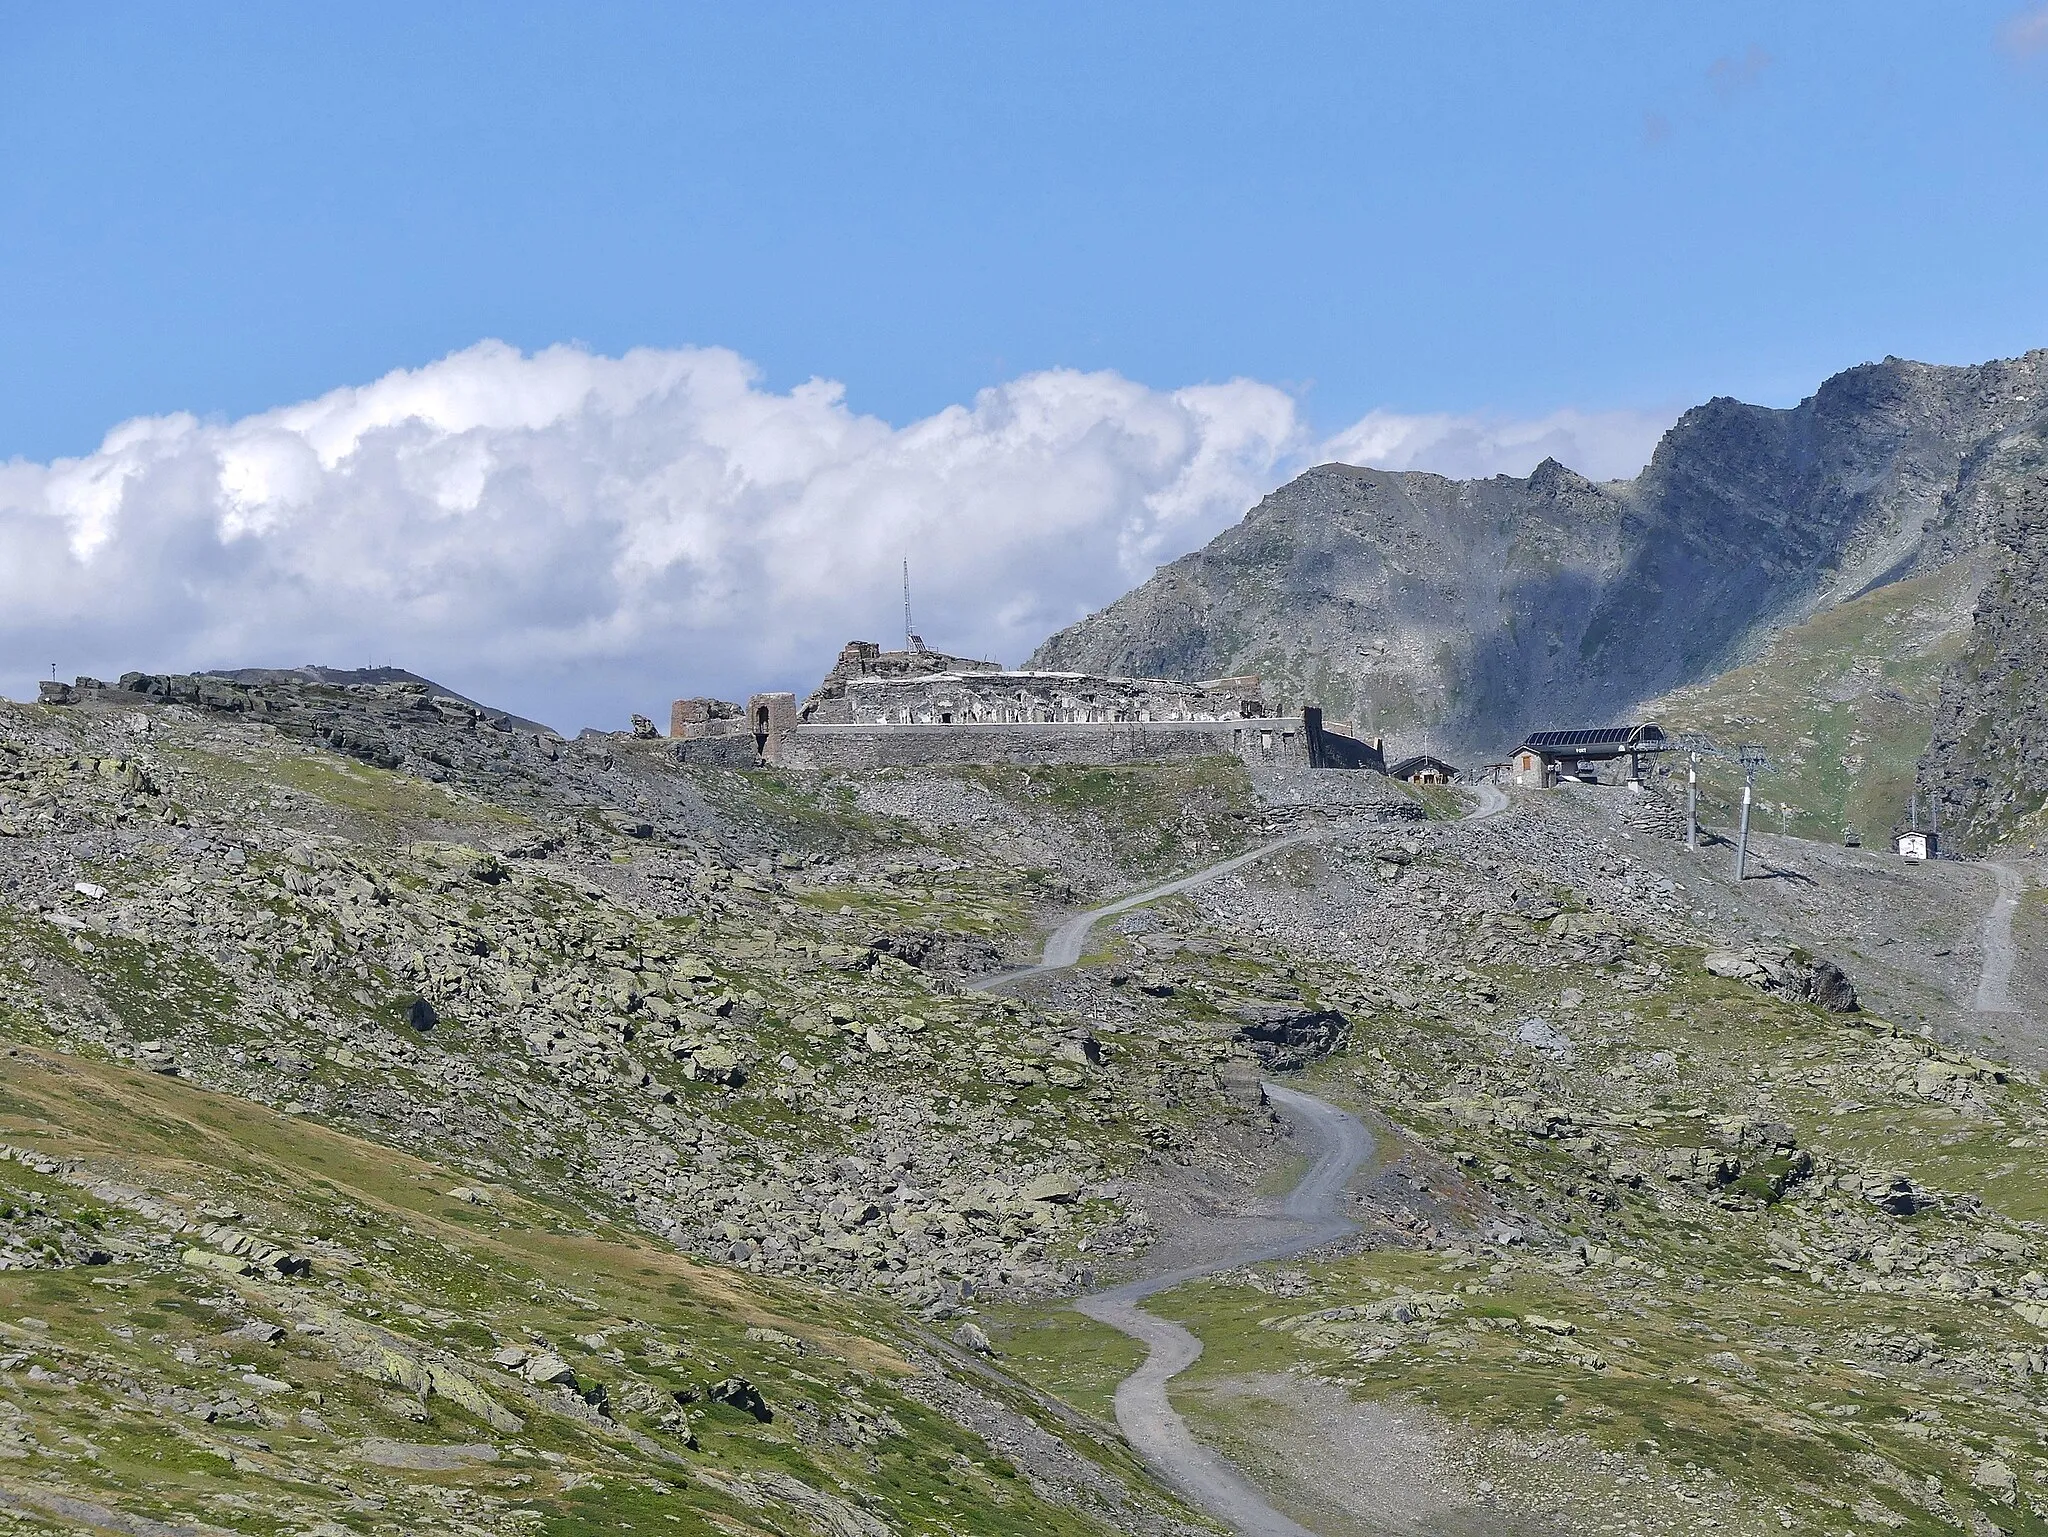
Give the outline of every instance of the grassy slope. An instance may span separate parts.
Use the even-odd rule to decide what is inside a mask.
[[[1928,743],[1941,675],[1964,647],[1978,574],[1962,560],[1933,573],[1885,587],[1781,632],[1761,660],[1651,702],[1640,713],[1671,732],[1702,731],[1727,748],[1750,741],[1767,747],[1775,771],[1758,782],[1764,826],[1832,842],[1849,826],[1876,843],[1905,815],[1916,763]],[[1702,818],[1723,825],[1733,820],[1741,782],[1725,763],[1709,760],[1702,772]]]
[[[862,1506],[891,1530],[1032,1533],[1100,1530],[1093,1522],[1036,1498],[1013,1466],[902,1391],[914,1338],[902,1316],[832,1294],[701,1266],[622,1231],[593,1227],[499,1189],[486,1207],[449,1195],[465,1182],[437,1165],[170,1079],[26,1050],[10,1058],[0,1098],[0,1141],[53,1158],[84,1160],[85,1172],[65,1181],[0,1161],[0,1187],[10,1208],[35,1204],[120,1246],[150,1237],[151,1225],[79,1188],[83,1177],[111,1178],[187,1209],[235,1207],[240,1228],[297,1238],[316,1263],[305,1280],[228,1277],[179,1262],[189,1235],[114,1264],[0,1273],[0,1351],[20,1354],[0,1383],[0,1490],[30,1503],[52,1490],[153,1519],[228,1521],[237,1532],[427,1530],[472,1519],[492,1529],[553,1533],[806,1530],[792,1477],[830,1503]],[[461,1370],[526,1425],[508,1434],[436,1391],[420,1393],[366,1369],[360,1332],[381,1331],[399,1353]],[[598,1419],[568,1390],[528,1390],[488,1359],[498,1344],[544,1341],[561,1351],[586,1389],[604,1384],[614,1420]],[[745,1375],[775,1413],[768,1422],[702,1395],[708,1384]],[[439,1471],[389,1467],[394,1447],[484,1448]],[[275,1345],[227,1339],[223,1332],[256,1319],[288,1330]],[[674,1391],[699,1395],[682,1409],[699,1449],[685,1451]],[[178,1397],[214,1414],[163,1412]]]

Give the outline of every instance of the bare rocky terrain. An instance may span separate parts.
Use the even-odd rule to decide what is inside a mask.
[[[1257,1474],[1286,1516],[1314,1531],[2038,1530],[2036,1434],[2040,1216],[2029,1173],[2044,1126],[2032,1013],[1978,1014],[1979,925],[1999,887],[1989,872],[1955,864],[1908,869],[1880,854],[1760,837],[1753,877],[1736,887],[1725,845],[1694,854],[1638,828],[1642,807],[1625,789],[1523,795],[1495,820],[1428,824],[1374,849],[1302,848],[1270,880],[1215,883],[1127,944],[1126,961],[1165,956],[1149,987],[1199,993],[1216,974],[1210,944],[1281,950],[1353,1026],[1345,1051],[1314,1062],[1298,1081],[1378,1125],[1387,1156],[1352,1187],[1360,1236],[1306,1260],[1190,1284],[1149,1303],[1205,1341],[1174,1401],[1207,1438]],[[999,1337],[1021,1363],[1039,1361],[1048,1324],[1028,1315]],[[1377,1436],[1416,1478],[1395,1495],[1361,1446]],[[1216,1193],[1207,1210],[1251,1209],[1255,1196]],[[1852,1011],[1833,979],[1836,961],[1860,994]]]
[[[1340,1202],[1352,1231],[1310,1253],[1187,1280],[1144,1303],[1203,1342],[1167,1402],[1284,1517],[1313,1532],[2038,1531],[2048,1519],[2048,1280],[2043,1280],[2042,909],[2031,875],[1759,834],[1739,887],[1724,843],[1687,854],[1662,796],[1603,786],[1518,794],[1496,815],[1359,774],[1250,775],[1239,762],[811,774],[693,768],[645,734],[560,739],[415,681],[133,676],[0,717],[0,1499],[22,1530],[237,1531],[1191,1532],[1216,1528],[1119,1437],[1110,1401],[1140,1348],[1072,1309],[1074,1298],[1211,1258],[1259,1231],[1312,1154],[1264,1087],[1285,1082],[1361,1118],[1376,1146]],[[1062,970],[1030,972],[1066,917],[1264,845],[1265,856],[1103,919]],[[2015,894],[2007,1008],[1977,1009],[2000,890]]]

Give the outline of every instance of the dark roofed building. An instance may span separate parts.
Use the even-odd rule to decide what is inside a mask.
[[[1641,755],[1669,750],[1670,744],[1656,724],[1626,725],[1531,732],[1511,759],[1511,782],[1520,786],[1545,787],[1556,784],[1562,778],[1597,779],[1597,765],[1626,757],[1629,761],[1629,778],[1639,778]]]
[[[1388,776],[1414,785],[1443,785],[1452,783],[1459,777],[1460,771],[1456,765],[1429,754],[1421,754],[1398,761],[1387,770]]]

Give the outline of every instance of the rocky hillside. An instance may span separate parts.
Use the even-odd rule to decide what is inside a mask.
[[[2048,1373],[2039,1041],[1969,1038],[1985,875],[1759,835],[1741,888],[1719,853],[1687,856],[1652,798],[1599,789],[1526,795],[1485,821],[1441,821],[1375,775],[1254,780],[1237,761],[812,775],[703,769],[634,734],[561,740],[417,683],[132,675],[57,703],[0,707],[0,1510],[21,1530],[282,1534],[524,1532],[1158,1534],[1214,1530],[1138,1465],[1109,1419],[1135,1350],[1067,1305],[1138,1268],[1171,1271],[1294,1178],[1261,1079],[1282,1074],[1371,1114],[1385,1155],[1354,1184],[1346,1244],[1162,1295],[1208,1347],[1174,1402],[1315,1531],[1349,1535],[1422,1502],[1409,1530],[1723,1532],[2048,1530],[2048,1465],[2035,1441]],[[1315,834],[1209,885],[1110,919],[1075,969],[984,987],[1071,910],[1286,832]],[[2014,997],[2048,996],[2026,926]]]
[[[137,1532],[543,1531],[1181,1533],[1188,1514],[1109,1437],[989,1367],[978,1317],[992,1300],[1073,1293],[1151,1239],[1131,1183],[1178,1159],[1257,1170],[1278,1158],[1275,1124],[1225,1071],[1322,1011],[1274,958],[1250,956],[1204,1018],[1136,1034],[971,986],[1029,953],[1045,912],[1240,848],[1272,821],[1236,763],[809,780],[685,768],[659,739],[591,734],[571,742],[407,677],[369,683],[278,672],[206,677],[134,674],[0,714],[0,1511],[21,1523]]]
[[[1933,737],[1919,768],[1919,781],[1928,805],[1938,806],[1945,839],[1954,851],[1979,853],[2001,844],[2039,845],[2048,804],[2048,434],[2033,439],[2032,474],[2015,487],[1999,530],[1997,572],[1979,597],[1965,650],[1943,680]]]
[[[2048,409],[2048,351],[1957,369],[1891,359],[1838,374],[1796,407],[1780,411],[1719,398],[1685,413],[1635,480],[1598,485],[1551,461],[1528,477],[1459,482],[1432,475],[1322,465],[1273,493],[1209,546],[1166,567],[1125,598],[1046,641],[1032,666],[1194,678],[1259,671],[1282,699],[1313,701],[1373,732],[1412,741],[1425,730],[1465,751],[1506,751],[1520,731],[1543,724],[1588,724],[1625,714],[1641,700],[1701,680],[1757,653],[1772,630],[1879,585],[1935,567],[1985,544]]]

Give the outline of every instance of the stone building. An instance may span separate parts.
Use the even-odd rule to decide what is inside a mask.
[[[1456,765],[1433,755],[1424,753],[1398,761],[1387,770],[1388,776],[1415,785],[1448,785],[1457,780],[1461,772]]]
[[[738,703],[710,698],[689,698],[675,701],[672,706],[669,735],[675,739],[688,740],[740,735],[747,732],[744,708]]]
[[[996,663],[949,657],[921,649],[887,653],[871,642],[852,642],[843,649],[836,667],[799,708],[801,722],[822,725],[1086,724],[1229,721],[1262,717],[1266,713],[1255,676],[1186,683],[1169,680],[1092,677],[1084,674],[1006,670]]]
[[[708,698],[688,698],[673,702],[669,734],[674,743],[673,752],[680,761],[729,768],[755,767],[759,760],[759,750],[746,707],[737,702]]]
[[[1256,676],[1187,682],[1008,670],[995,663],[947,656],[914,644],[902,651],[883,651],[876,643],[856,641],[844,647],[831,673],[805,701],[787,692],[755,694],[743,709],[708,700],[679,700],[671,719],[684,761],[723,763],[748,750],[764,763],[801,767],[855,769],[952,763],[1109,763],[1232,753],[1253,761],[1297,766],[1385,771],[1381,747],[1325,725],[1320,709],[1305,705],[1297,715],[1270,713]]]

